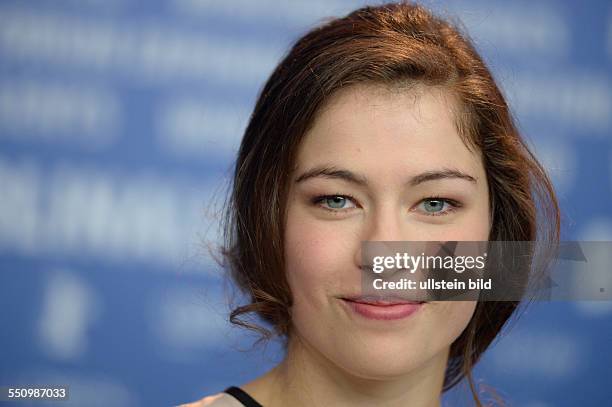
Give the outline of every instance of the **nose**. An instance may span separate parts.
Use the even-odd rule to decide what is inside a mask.
[[[386,206],[388,207],[381,208],[372,212],[370,217],[366,220],[362,236],[362,240],[377,241],[396,241],[403,240],[403,232],[405,228],[403,224],[407,220],[402,216],[401,209],[395,209],[391,206]]]
[[[368,241],[387,242],[408,240],[415,239],[414,232],[408,225],[406,214],[402,212],[402,209],[392,205],[388,205],[372,211],[366,219],[362,226],[359,245],[355,253],[355,261],[361,268],[371,266],[371,253],[363,253],[363,242]],[[383,245],[376,244],[376,255],[386,255],[380,251],[385,250]],[[387,249],[393,251],[392,244]]]

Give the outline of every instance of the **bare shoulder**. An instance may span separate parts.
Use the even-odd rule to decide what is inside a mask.
[[[244,407],[241,403],[233,397],[226,393],[218,393],[213,395],[207,396],[197,401],[180,405],[179,407]]]

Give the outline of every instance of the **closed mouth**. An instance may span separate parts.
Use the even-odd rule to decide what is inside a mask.
[[[415,301],[393,297],[384,297],[362,296],[358,296],[356,297],[342,297],[341,299],[346,301],[364,304],[379,306],[389,306],[409,304],[419,304],[426,303],[426,301]]]

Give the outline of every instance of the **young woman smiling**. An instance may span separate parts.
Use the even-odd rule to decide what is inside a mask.
[[[270,77],[260,95],[242,141],[235,167],[232,192],[227,209],[225,251],[227,267],[234,281],[248,296],[251,302],[232,311],[231,322],[260,331],[266,339],[278,334],[285,342],[285,359],[262,377],[193,403],[198,406],[440,406],[440,395],[467,377],[476,405],[482,405],[470,375],[473,367],[520,303],[516,302],[447,301],[376,303],[360,296],[361,241],[535,241],[559,241],[559,210],[551,182],[517,131],[502,93],[472,44],[452,24],[411,3],[366,7],[317,27],[298,40]],[[257,313],[272,329],[254,325],[242,317],[249,313]]]

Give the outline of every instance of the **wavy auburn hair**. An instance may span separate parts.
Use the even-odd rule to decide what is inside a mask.
[[[361,8],[341,18],[333,19],[311,30],[297,41],[273,72],[261,91],[242,140],[234,170],[224,221],[223,265],[239,289],[247,295],[248,303],[232,310],[230,322],[258,331],[265,340],[277,335],[287,340],[291,332],[291,293],[285,276],[283,237],[289,179],[299,145],[312,124],[317,113],[331,96],[341,88],[362,83],[398,86],[409,84],[442,87],[455,96],[460,105],[455,117],[458,130],[466,145],[481,151],[489,188],[492,225],[489,240],[506,241],[559,241],[559,207],[551,182],[517,130],[505,99],[485,64],[466,35],[455,25],[420,6],[404,2]],[[519,305],[518,301],[479,302],[467,327],[451,346],[446,372],[443,391],[450,389],[466,377],[477,404],[481,406],[471,375],[472,368]],[[256,315],[271,325],[272,329],[263,327],[248,318]]]

